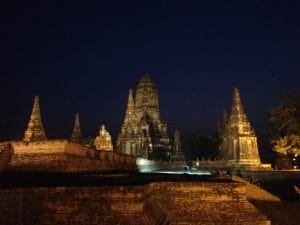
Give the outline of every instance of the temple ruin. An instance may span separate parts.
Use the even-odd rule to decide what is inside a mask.
[[[243,164],[260,164],[260,160],[257,143],[257,139],[253,129],[250,124],[244,110],[241,100],[239,90],[236,88],[234,88],[233,100],[231,113],[227,124],[224,130],[224,136],[222,141],[223,149],[224,153],[222,153],[224,156],[226,161],[230,163]]]
[[[171,147],[170,140],[167,133],[167,124],[161,119],[159,105],[158,91],[155,83],[149,74],[144,74],[137,86],[135,102],[134,99],[132,90],[129,90],[127,108],[125,116],[116,144],[116,149],[118,152],[140,157],[156,159],[167,159],[171,153]]]

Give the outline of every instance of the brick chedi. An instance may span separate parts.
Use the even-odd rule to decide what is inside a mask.
[[[98,150],[102,150],[113,151],[113,147],[110,133],[106,130],[104,125],[103,124],[100,128],[99,136],[96,137],[94,143],[95,148]]]
[[[39,96],[35,96],[34,100],[33,109],[31,114],[30,119],[28,123],[28,127],[26,131],[25,130],[24,138],[23,140],[27,142],[34,141],[39,141],[46,140],[46,137],[44,129],[41,118],[39,103]]]
[[[174,133],[173,149],[172,158],[173,160],[178,161],[184,161],[185,159],[183,154],[181,142],[180,137],[180,133],[178,129],[176,129]]]
[[[252,129],[247,117],[245,113],[242,105],[240,96],[239,92],[237,88],[235,88],[234,91],[233,101],[231,114],[228,121],[224,136],[225,160],[231,163],[244,164],[260,164],[260,160],[258,151],[257,140],[256,136],[253,129]]]
[[[129,91],[128,103],[125,118],[121,128],[121,131],[118,137],[116,145],[117,145],[117,151],[122,153],[149,158],[165,158],[169,156],[171,149],[170,140],[167,134],[167,124],[161,119],[160,115],[158,95],[158,91],[155,83],[149,74],[144,74],[137,87],[135,101],[134,103],[132,91]]]
[[[81,138],[81,131],[80,126],[79,113],[76,113],[75,117],[73,130],[71,136],[70,140],[73,142],[79,143]]]

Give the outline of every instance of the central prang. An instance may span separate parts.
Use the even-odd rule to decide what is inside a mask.
[[[169,160],[171,157],[171,153],[172,147],[167,132],[167,126],[166,122],[162,120],[160,116],[158,91],[155,83],[149,74],[144,74],[137,86],[135,102],[134,100],[132,90],[129,90],[127,108],[124,120],[116,144],[116,151],[122,153],[149,159],[164,160]]]

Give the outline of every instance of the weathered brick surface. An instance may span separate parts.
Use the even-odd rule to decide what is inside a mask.
[[[13,154],[13,148],[11,144],[1,144],[0,147],[0,171],[6,168],[11,159],[11,158]]]
[[[192,183],[188,184],[184,183],[171,183],[167,185],[164,185],[164,193],[161,194],[161,201],[164,210],[173,224],[232,224],[266,224],[266,218],[254,207],[247,201],[244,189],[240,184],[236,183],[231,184],[223,183],[212,184],[203,182],[204,183]]]
[[[121,186],[113,187],[109,186],[97,187],[48,187],[4,190],[0,190],[0,225],[20,224],[29,225],[39,224],[40,225],[51,225],[55,224],[64,225],[77,224],[75,225],[112,224],[130,224],[134,225],[141,224],[145,225],[150,224],[202,224],[206,225],[211,224],[268,224],[266,218],[246,200],[245,193],[241,183],[205,182],[158,182],[142,186]]]
[[[109,170],[113,170],[122,169],[120,170],[128,169],[135,170],[135,164],[128,164],[125,162],[111,161],[107,159],[103,159],[92,158],[88,156],[84,157],[76,156],[63,153],[59,153],[57,154],[14,154],[10,163],[9,164],[9,170],[20,171],[30,171],[34,170],[43,171],[68,172],[92,171]]]
[[[21,189],[13,189],[11,190],[0,190],[0,224],[3,225],[23,225],[23,190]]]
[[[66,172],[91,171],[106,170],[136,170],[135,156],[124,155],[110,151],[99,151],[79,144],[70,142],[66,140],[46,140],[48,141],[32,142],[28,143],[22,142],[12,142],[14,153],[9,163],[9,170],[20,171],[37,171],[35,170],[43,171]],[[1,168],[1,162],[5,160],[0,156],[0,170]]]

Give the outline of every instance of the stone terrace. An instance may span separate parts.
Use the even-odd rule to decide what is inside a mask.
[[[140,174],[136,173],[126,174],[102,174],[36,173],[19,173],[8,172],[0,174],[0,225],[20,224],[24,225],[31,224],[58,224],[62,225],[73,224],[133,224],[201,224],[205,225],[212,224],[270,224],[267,218],[262,215],[256,208],[247,201],[243,183],[233,181],[229,178],[217,178],[209,176],[174,175],[150,174]]]
[[[97,171],[108,170],[136,170],[136,161],[135,157],[117,153],[110,151],[100,151],[66,140],[47,140],[43,141],[39,141],[27,143],[22,141],[18,142],[10,142],[13,148],[10,152],[11,156],[11,160],[3,159],[8,157],[4,155],[9,153],[7,146],[8,143],[1,143],[6,149],[5,154],[4,153],[0,155],[0,162],[6,162],[6,165],[0,165],[0,171],[4,169],[12,171],[42,171],[65,172]]]

